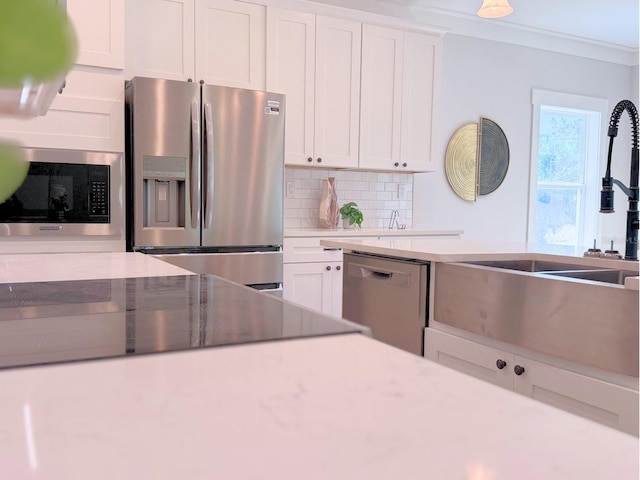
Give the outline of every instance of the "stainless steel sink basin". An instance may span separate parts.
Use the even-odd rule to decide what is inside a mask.
[[[566,360],[629,376],[638,377],[638,362],[639,310],[638,291],[621,286],[627,276],[638,276],[637,271],[590,267],[529,260],[513,262],[436,263],[432,269],[434,286],[433,307],[433,320],[482,336]]]
[[[469,262],[470,264],[497,268],[527,272],[559,271],[578,270],[585,270],[585,266],[557,262],[533,260],[500,260],[496,261],[485,261]]]
[[[544,274],[569,278],[607,283],[619,285],[624,285],[624,282],[627,277],[638,276],[638,272],[621,270],[616,270],[603,269],[599,270],[584,270],[562,271],[551,271],[543,272]]]

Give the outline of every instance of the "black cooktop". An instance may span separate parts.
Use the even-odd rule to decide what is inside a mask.
[[[97,359],[314,336],[362,332],[368,332],[367,328],[297,306],[267,294],[209,275],[174,276],[0,284],[0,368],[5,368],[92,359]]]

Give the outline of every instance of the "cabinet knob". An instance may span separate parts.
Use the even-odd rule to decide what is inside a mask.
[[[341,270],[341,266],[337,265],[339,266],[336,266],[336,270],[340,271]]]
[[[312,157],[308,157],[307,160],[310,164],[313,160]]]
[[[396,167],[400,166],[399,165],[399,162],[395,162],[394,165]]]
[[[329,271],[331,270],[331,266],[326,266],[326,270]]]
[[[406,162],[402,164],[403,167],[407,167],[408,164]]]
[[[514,370],[515,374],[519,376],[521,375],[525,372],[525,368],[519,365],[516,365],[514,368]]]
[[[317,160],[318,163],[321,163],[322,162],[322,158],[319,157]]]
[[[507,362],[501,359],[499,359],[496,361],[496,365],[498,369],[502,369],[506,367],[507,366]]]

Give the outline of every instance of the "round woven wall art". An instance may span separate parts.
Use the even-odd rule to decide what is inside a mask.
[[[509,146],[504,132],[496,122],[486,118],[481,118],[479,123],[468,123],[459,128],[450,139],[445,156],[445,172],[450,185],[456,194],[468,201],[475,201],[478,195],[486,195],[496,190],[502,183],[507,173],[509,162]]]
[[[450,140],[446,151],[445,160],[445,170],[448,181],[453,190],[462,198],[469,201],[475,201],[477,192],[477,177],[478,124],[476,123],[468,123],[459,128],[453,135]]]

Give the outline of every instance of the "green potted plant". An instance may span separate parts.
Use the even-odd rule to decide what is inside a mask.
[[[343,220],[343,228],[360,228],[364,218],[362,213],[355,202],[348,202],[341,207],[339,211]]]

